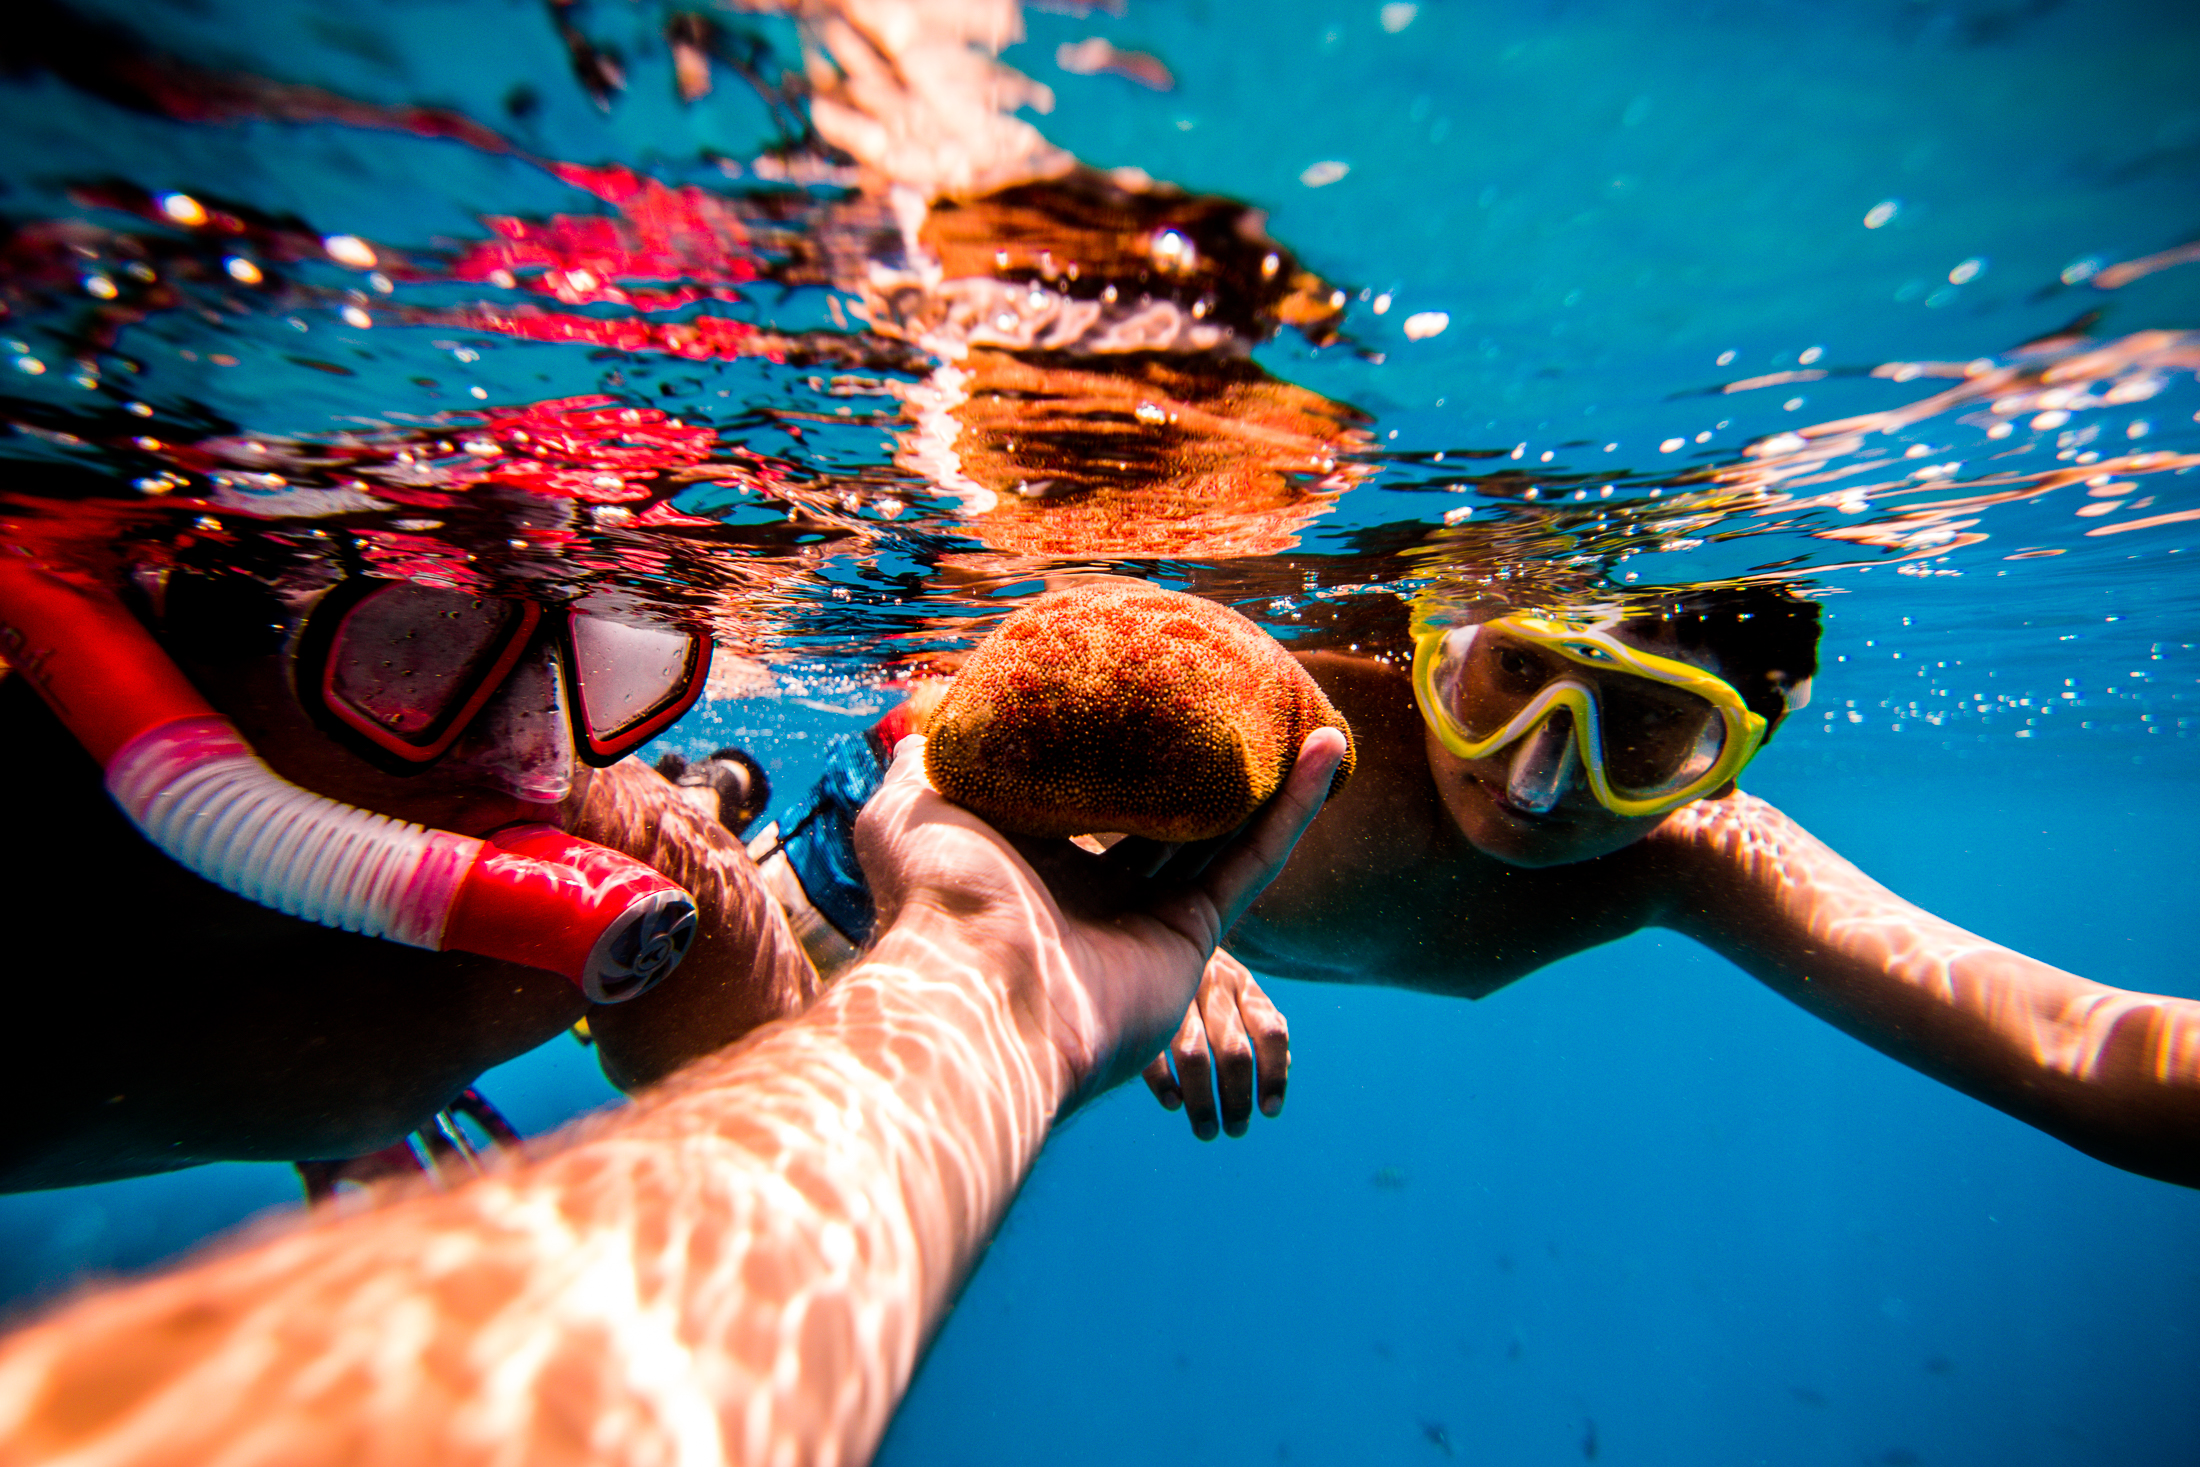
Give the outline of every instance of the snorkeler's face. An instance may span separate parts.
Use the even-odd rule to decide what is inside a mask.
[[[219,711],[235,723],[256,752],[284,778],[332,799],[435,828],[477,835],[523,820],[564,825],[559,806],[574,810],[585,793],[590,770],[575,757],[554,654],[544,647],[524,660],[443,758],[417,772],[393,775],[349,750],[313,722],[292,692],[287,656],[274,654],[216,666],[186,666],[186,671]]]
[[[1479,759],[1464,759],[1447,748],[1433,728],[1425,730],[1425,744],[1434,783],[1455,824],[1477,850],[1513,866],[1544,867],[1585,861],[1617,851],[1647,836],[1670,812],[1630,816],[1617,814],[1597,799],[1586,778],[1572,713],[1560,706],[1527,734]],[[1646,653],[1698,664],[1717,674],[1717,663],[1682,650],[1675,642],[1619,633],[1618,639]],[[1608,671],[1598,680],[1640,684],[1644,700],[1670,695],[1660,684]],[[1470,720],[1474,709],[1460,709]],[[1605,688],[1607,699],[1618,688]]]

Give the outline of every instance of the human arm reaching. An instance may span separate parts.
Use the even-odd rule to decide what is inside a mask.
[[[665,1078],[683,1065],[719,1049],[766,1022],[800,1013],[819,992],[820,981],[737,836],[636,758],[596,772],[576,823],[576,834],[634,856],[677,882],[696,900],[699,922],[695,942],[671,979],[628,1003],[592,1006],[587,1018],[606,1077],[628,1092]]]
[[[454,1190],[298,1228],[148,1282],[85,1299],[0,1343],[0,1459],[135,1463],[794,1461],[841,1464],[867,1460],[931,1338],[1059,1114],[1135,1071],[1178,1020],[1221,933],[1282,864],[1324,794],[1343,741],[1326,730],[1310,738],[1283,790],[1243,835],[1189,881],[1149,880],[1061,843],[1016,846],[931,792],[909,745],[857,828],[883,924],[872,953],[799,1017],[769,1025],[579,1134],[547,1158]]]
[[[1896,1059],[2111,1164],[2161,1180],[2200,1188],[2200,1002],[2110,988],[2033,960],[1936,918],[1884,888],[1764,801],[1738,793],[1678,810],[1650,839],[1653,854],[1672,875],[1664,924],[1698,938],[1804,1008]]]

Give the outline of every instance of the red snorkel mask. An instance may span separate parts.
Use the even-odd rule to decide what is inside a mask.
[[[293,677],[299,698],[325,729],[374,763],[401,775],[442,759],[530,653],[551,641],[562,673],[575,753],[595,768],[612,765],[654,739],[690,709],[708,683],[710,640],[685,629],[640,626],[570,609],[548,610],[533,601],[477,594],[407,582],[352,578],[325,594],[311,610],[298,637]]]
[[[277,776],[195,689],[129,611],[106,590],[51,574],[24,557],[0,551],[0,651],[103,767],[110,794],[146,837],[180,865],[236,894],[301,919],[431,950],[465,951],[560,972],[598,1003],[635,998],[670,973],[693,941],[698,921],[692,897],[658,872],[626,855],[538,823],[509,827],[483,840],[375,814],[308,791]],[[474,649],[437,673],[443,619],[412,620],[412,636],[387,639],[396,583],[368,581],[335,621],[320,685],[335,690],[333,715],[352,729],[381,715],[371,689],[413,684],[436,732],[423,742],[401,716],[390,739],[369,742],[418,766],[439,758],[525,654],[543,614],[529,603],[459,597],[491,608],[492,634],[455,640]],[[595,684],[596,702],[574,699],[578,745],[591,762],[608,763],[667,725],[695,700],[707,670],[707,647],[689,650],[672,692],[661,656],[636,679],[597,676],[647,629],[575,632],[583,617],[563,624],[561,650],[575,688]]]

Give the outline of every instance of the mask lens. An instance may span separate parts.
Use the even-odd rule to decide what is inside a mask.
[[[700,639],[688,632],[630,625],[594,616],[575,616],[570,624],[577,706],[585,733],[598,754],[608,754],[621,741],[643,742],[658,730],[649,725],[687,701],[703,671]]]
[[[1602,742],[1607,777],[1615,788],[1636,795],[1654,795],[1683,787],[1711,769],[1724,749],[1725,723],[1714,706],[1698,696],[1639,677],[1613,673],[1597,680]]]
[[[332,709],[349,722],[373,730],[379,738],[424,748],[433,744],[489,677],[522,625],[524,612],[516,603],[408,583],[394,583],[364,597],[346,610],[330,645],[324,689]]]
[[[1478,742],[1497,733],[1555,678],[1566,674],[1567,662],[1528,643],[1485,628],[1473,627],[1451,632],[1435,681],[1444,708],[1470,740]]]

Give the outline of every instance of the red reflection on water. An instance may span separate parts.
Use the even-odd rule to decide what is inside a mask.
[[[566,304],[613,303],[650,311],[674,309],[703,300],[739,300],[738,286],[761,278],[747,229],[728,200],[693,187],[672,188],[621,167],[548,164],[551,174],[619,209],[617,217],[559,214],[542,221],[495,215],[484,220],[491,237],[474,243],[435,277],[485,282],[508,288],[518,285]],[[636,288],[634,281],[679,282],[667,290]]]
[[[225,434],[177,444],[145,437],[115,443],[173,467],[181,487],[148,499],[0,499],[0,534],[20,548],[107,581],[117,577],[116,553],[141,564],[199,540],[234,540],[236,521],[285,525],[337,524],[378,574],[472,589],[487,589],[510,554],[482,560],[482,544],[500,542],[518,558],[553,562],[560,575],[584,584],[600,574],[638,585],[673,578],[704,588],[734,573],[726,546],[674,537],[659,544],[649,532],[722,530],[721,521],[684,513],[672,499],[693,484],[804,507],[800,529],[837,538],[856,526],[815,499],[788,466],[719,439],[716,429],[599,395],[449,416],[441,423],[311,439]],[[475,493],[486,489],[516,490],[525,500]],[[757,575],[785,574],[759,558]],[[463,510],[462,519],[421,518]],[[758,546],[737,551],[734,560],[756,555]]]
[[[749,324],[724,318],[701,316],[681,322],[651,322],[630,317],[607,320],[525,306],[514,308],[481,305],[443,312],[401,312],[401,319],[417,324],[444,324],[543,343],[583,343],[620,351],[655,352],[700,361],[757,355],[779,360],[778,351],[755,349],[767,341],[776,345],[780,338],[762,333]]]
[[[484,219],[491,237],[472,243],[448,266],[407,270],[405,279],[456,279],[527,291],[567,306],[614,305],[640,312],[665,312],[707,301],[740,301],[740,287],[765,275],[735,202],[692,186],[670,187],[622,167],[545,163],[547,172],[619,209],[616,217],[560,214],[541,221],[498,215]],[[623,351],[660,353],[692,360],[729,359],[754,355],[780,360],[782,338],[742,321],[706,314],[679,321],[652,321],[633,316],[606,318],[526,304],[511,306],[485,302],[443,311],[406,310],[400,318],[422,324],[444,324],[538,342],[587,344]],[[669,288],[654,288],[638,282],[672,282]]]
[[[467,439],[466,454],[482,464],[479,481],[506,484],[535,494],[599,504],[630,503],[652,498],[655,483],[667,470],[690,467],[711,457],[718,436],[713,428],[685,423],[655,409],[620,406],[609,397],[594,396],[557,400],[488,415],[481,428]]]

